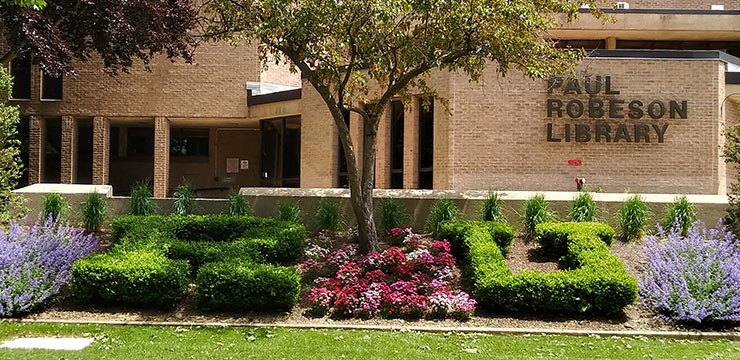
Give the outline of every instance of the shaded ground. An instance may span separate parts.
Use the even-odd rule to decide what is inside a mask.
[[[512,314],[498,313],[479,307],[474,318],[464,323],[454,320],[425,320],[408,321],[397,319],[371,319],[367,320],[316,318],[306,316],[309,307],[307,299],[308,285],[304,284],[299,302],[290,313],[205,313],[196,308],[191,288],[187,297],[178,307],[170,311],[97,306],[77,303],[68,288],[45,310],[29,315],[31,319],[99,320],[112,321],[148,321],[258,323],[323,324],[327,322],[337,324],[370,324],[400,326],[407,324],[418,326],[458,326],[516,328],[554,329],[633,330],[676,330],[681,328],[656,316],[641,304],[637,303],[627,306],[623,312],[612,316],[523,313]],[[514,272],[524,269],[546,271],[553,271],[559,268],[555,261],[539,253],[534,242],[526,242],[520,238],[516,238],[506,261]],[[611,252],[621,258],[630,274],[638,278],[645,261],[642,249],[644,241],[623,242],[615,239]],[[453,287],[470,291],[470,285],[462,275],[458,267],[454,272],[455,278],[451,283]],[[718,329],[723,331],[740,330],[736,329]]]

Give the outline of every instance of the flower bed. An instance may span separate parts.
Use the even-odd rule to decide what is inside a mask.
[[[391,247],[381,253],[371,253],[359,259],[353,246],[346,244],[334,246],[326,233],[320,233],[316,240],[307,247],[306,253],[309,258],[303,263],[304,279],[315,283],[316,287],[310,290],[308,297],[313,315],[318,316],[326,315],[344,317],[369,318],[379,316],[386,318],[419,318],[425,316],[432,318],[452,317],[464,320],[472,317],[476,302],[463,292],[453,291],[450,287],[455,261],[450,252],[450,244],[445,240],[430,243],[409,229],[401,230],[395,229],[390,233],[396,236],[402,231],[405,235],[400,247]]]

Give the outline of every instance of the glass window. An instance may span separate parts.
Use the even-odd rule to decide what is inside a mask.
[[[13,77],[13,86],[11,99],[30,99],[31,81],[31,63],[30,58],[21,59],[17,58],[11,61],[10,72]]]
[[[391,189],[403,189],[403,174],[404,152],[404,106],[402,102],[398,101],[393,101],[391,104],[391,159]]]
[[[127,145],[127,150],[126,152],[127,156],[154,156],[154,140],[153,142],[154,132],[153,128],[128,128]]]
[[[48,100],[63,100],[63,80],[62,76],[57,77],[53,77],[44,73],[42,80],[41,99]]]
[[[338,187],[343,188],[349,188],[348,173],[347,164],[343,147],[341,143],[341,139],[339,139],[338,146],[338,161],[339,165],[338,174]],[[350,127],[350,111],[343,111],[344,121],[348,128]]]
[[[428,106],[424,106],[424,101],[421,102],[421,106],[419,118],[419,189],[433,189],[433,165],[434,143],[434,101],[430,98]]]
[[[209,129],[189,129],[176,128],[171,129],[170,138],[170,155],[174,157],[208,157],[209,153]]]

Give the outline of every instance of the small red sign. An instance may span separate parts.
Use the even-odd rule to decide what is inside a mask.
[[[575,160],[568,160],[568,165],[573,166],[578,166],[582,165],[582,160],[578,159],[573,159]]]

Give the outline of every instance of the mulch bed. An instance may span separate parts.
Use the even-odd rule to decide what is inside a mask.
[[[353,324],[403,326],[403,325],[452,327],[459,326],[504,328],[605,330],[609,331],[630,330],[684,330],[684,328],[664,320],[654,314],[638,302],[629,306],[621,313],[611,316],[523,313],[512,314],[492,312],[479,306],[473,319],[465,322],[454,320],[425,320],[407,321],[399,319],[371,319],[367,320],[347,319],[313,318],[307,315],[309,307],[307,298],[308,286],[304,284],[299,302],[290,313],[219,313],[203,312],[196,308],[192,287],[186,299],[173,310],[150,310],[119,307],[96,306],[77,303],[68,287],[64,288],[59,297],[44,310],[28,315],[28,319],[45,319],[75,321],[118,321],[183,322],[217,322],[243,324],[256,323],[319,324]],[[556,261],[541,254],[535,243],[516,237],[506,262],[515,273],[524,269],[546,271],[558,270],[558,265]],[[612,253],[621,258],[631,275],[638,277],[646,261],[641,250],[645,240],[626,242],[616,240],[612,246]],[[456,269],[452,285],[469,291],[469,285],[465,280],[460,269]],[[109,235],[104,233],[99,240],[101,249],[107,248]],[[712,329],[724,331],[738,331],[740,327],[725,329]]]

